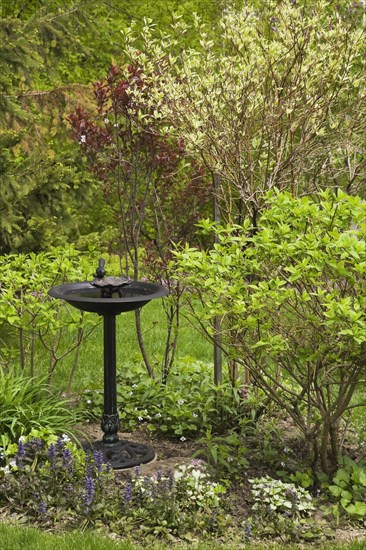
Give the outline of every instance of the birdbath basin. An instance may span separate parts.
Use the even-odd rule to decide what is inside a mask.
[[[87,449],[102,451],[105,460],[115,469],[124,469],[129,468],[150,462],[155,458],[155,451],[149,446],[119,439],[118,432],[120,425],[117,404],[116,361],[116,316],[124,312],[135,310],[142,307],[152,300],[166,296],[169,291],[160,285],[152,283],[138,282],[126,277],[105,277],[104,260],[100,258],[98,268],[93,281],[69,283],[53,287],[49,291],[49,295],[55,298],[64,300],[72,306],[80,310],[100,314],[103,318],[104,340],[104,410],[101,422],[101,427],[104,433],[103,440],[94,442],[86,446]]]
[[[81,310],[101,314],[99,315],[110,314],[117,315],[123,312],[131,311],[142,307],[150,301],[154,299],[166,296],[167,292],[165,288],[157,284],[132,281],[131,284],[122,287],[119,292],[113,292],[111,297],[102,297],[101,290],[94,286],[89,281],[82,282],[68,283],[51,288],[48,294],[55,298],[63,299],[71,305]]]

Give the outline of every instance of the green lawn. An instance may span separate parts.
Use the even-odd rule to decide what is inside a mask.
[[[66,533],[62,535],[42,532],[32,528],[18,527],[0,523],[0,549],[3,550],[143,550],[171,550],[173,546],[162,545],[157,543],[153,546],[137,546],[131,543],[122,541],[117,542],[90,532],[83,533],[79,532]],[[293,550],[303,548],[305,546],[294,545],[282,545],[272,544],[268,545],[260,544],[248,544],[240,547],[246,550]],[[209,542],[210,543],[195,545],[179,545],[179,550],[234,550],[238,546],[226,545],[222,545]],[[341,550],[366,550],[366,541],[363,542],[355,542],[347,544],[330,544],[321,546],[322,550],[334,549]]]
[[[77,392],[85,389],[103,387],[103,333],[102,322],[81,345],[79,361],[72,389]],[[146,348],[150,359],[154,364],[159,365],[165,349],[166,329],[166,319],[161,302],[157,300],[146,305],[142,310],[141,316]],[[134,318],[134,312],[127,312],[117,317],[117,372],[123,374],[123,366],[128,363],[138,363],[142,361],[137,339]],[[182,317],[177,348],[177,358],[190,356],[205,362],[213,362],[213,353],[212,346],[191,324],[188,320]],[[58,365],[55,372],[54,382],[58,388],[65,389],[74,357],[74,352],[62,359]],[[63,336],[66,340],[67,333]],[[67,341],[62,344],[67,345]]]

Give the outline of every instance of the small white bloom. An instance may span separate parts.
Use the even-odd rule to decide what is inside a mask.
[[[80,143],[86,143],[86,135],[81,135],[80,139]]]
[[[129,392],[128,394],[129,396],[133,396],[133,392]]]
[[[133,389],[137,388],[137,384],[133,384],[132,387]]]
[[[66,434],[62,434],[62,439],[64,442],[68,442],[70,441],[70,437]]]
[[[143,417],[139,416],[138,419],[139,421],[143,421],[145,419]]]
[[[104,119],[105,124],[108,124],[109,123],[109,119],[107,118]]]
[[[89,400],[87,400],[87,404],[92,404],[92,402],[89,398]]]
[[[11,460],[9,463],[9,465],[12,469],[15,468],[16,468],[16,462],[15,460]]]
[[[156,413],[155,417],[157,418],[161,418],[162,416],[163,415],[159,412],[160,413]]]
[[[195,418],[199,417],[198,416],[198,414],[194,412],[192,416]]]
[[[184,442],[185,440],[186,442],[186,439],[183,435],[180,439],[180,441]]]
[[[179,406],[183,404],[184,402],[184,400],[180,399],[181,400],[177,400],[179,401],[177,402]]]
[[[18,441],[20,442],[18,443],[23,443],[25,440],[25,436],[20,436]]]

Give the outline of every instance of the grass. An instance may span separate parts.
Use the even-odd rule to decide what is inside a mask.
[[[102,322],[82,344],[80,351],[79,362],[74,379],[73,390],[78,392],[88,388],[93,389],[103,387],[103,329]],[[161,302],[157,300],[148,304],[143,308],[141,313],[142,325],[146,347],[149,357],[153,364],[158,366],[165,350],[166,328],[166,319]],[[117,317],[117,372],[123,372],[123,365],[142,362],[135,329],[134,312],[128,312]],[[187,319],[182,318],[177,349],[177,358],[190,356],[210,363],[213,359],[213,352],[211,344],[195,329]],[[61,360],[56,369],[54,380],[56,387],[64,389],[68,379],[74,356],[73,353]]]
[[[92,532],[76,532],[60,534],[54,534],[39,531],[33,528],[21,527],[0,523],[0,546],[1,550],[113,550],[141,550],[147,546],[138,546],[127,541],[115,541]],[[236,550],[232,545],[223,545],[210,542],[196,545],[179,545],[180,550]],[[293,550],[301,548],[299,545],[293,544],[288,545],[266,544],[249,544],[242,547],[248,550]],[[361,541],[341,544],[330,544],[322,545],[322,550],[365,550],[366,546],[366,542]],[[149,550],[172,550],[172,546],[157,543],[153,546],[149,546]]]

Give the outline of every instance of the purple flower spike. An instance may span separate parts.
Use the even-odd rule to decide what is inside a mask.
[[[101,451],[94,451],[93,454],[94,461],[98,472],[101,472],[103,468],[104,463],[104,459],[103,452]]]
[[[43,501],[42,500],[39,504],[38,508],[38,512],[41,516],[46,514],[47,510],[47,503]]]
[[[72,457],[71,452],[69,448],[64,448],[63,453],[63,458],[65,467],[69,468],[71,464],[72,460]]]
[[[130,502],[130,501],[132,497],[132,488],[131,484],[126,484],[123,494],[124,499],[126,503]]]
[[[20,440],[18,444],[18,448],[16,458],[18,467],[23,465],[23,460],[25,456],[26,452],[25,446],[21,440]]]
[[[88,507],[91,505],[94,499],[95,489],[94,480],[89,476],[85,478],[85,489],[86,491],[83,500],[85,505]]]
[[[56,457],[56,449],[54,444],[51,444],[48,449],[47,454],[47,458],[49,458],[51,470],[54,466],[54,464]]]

